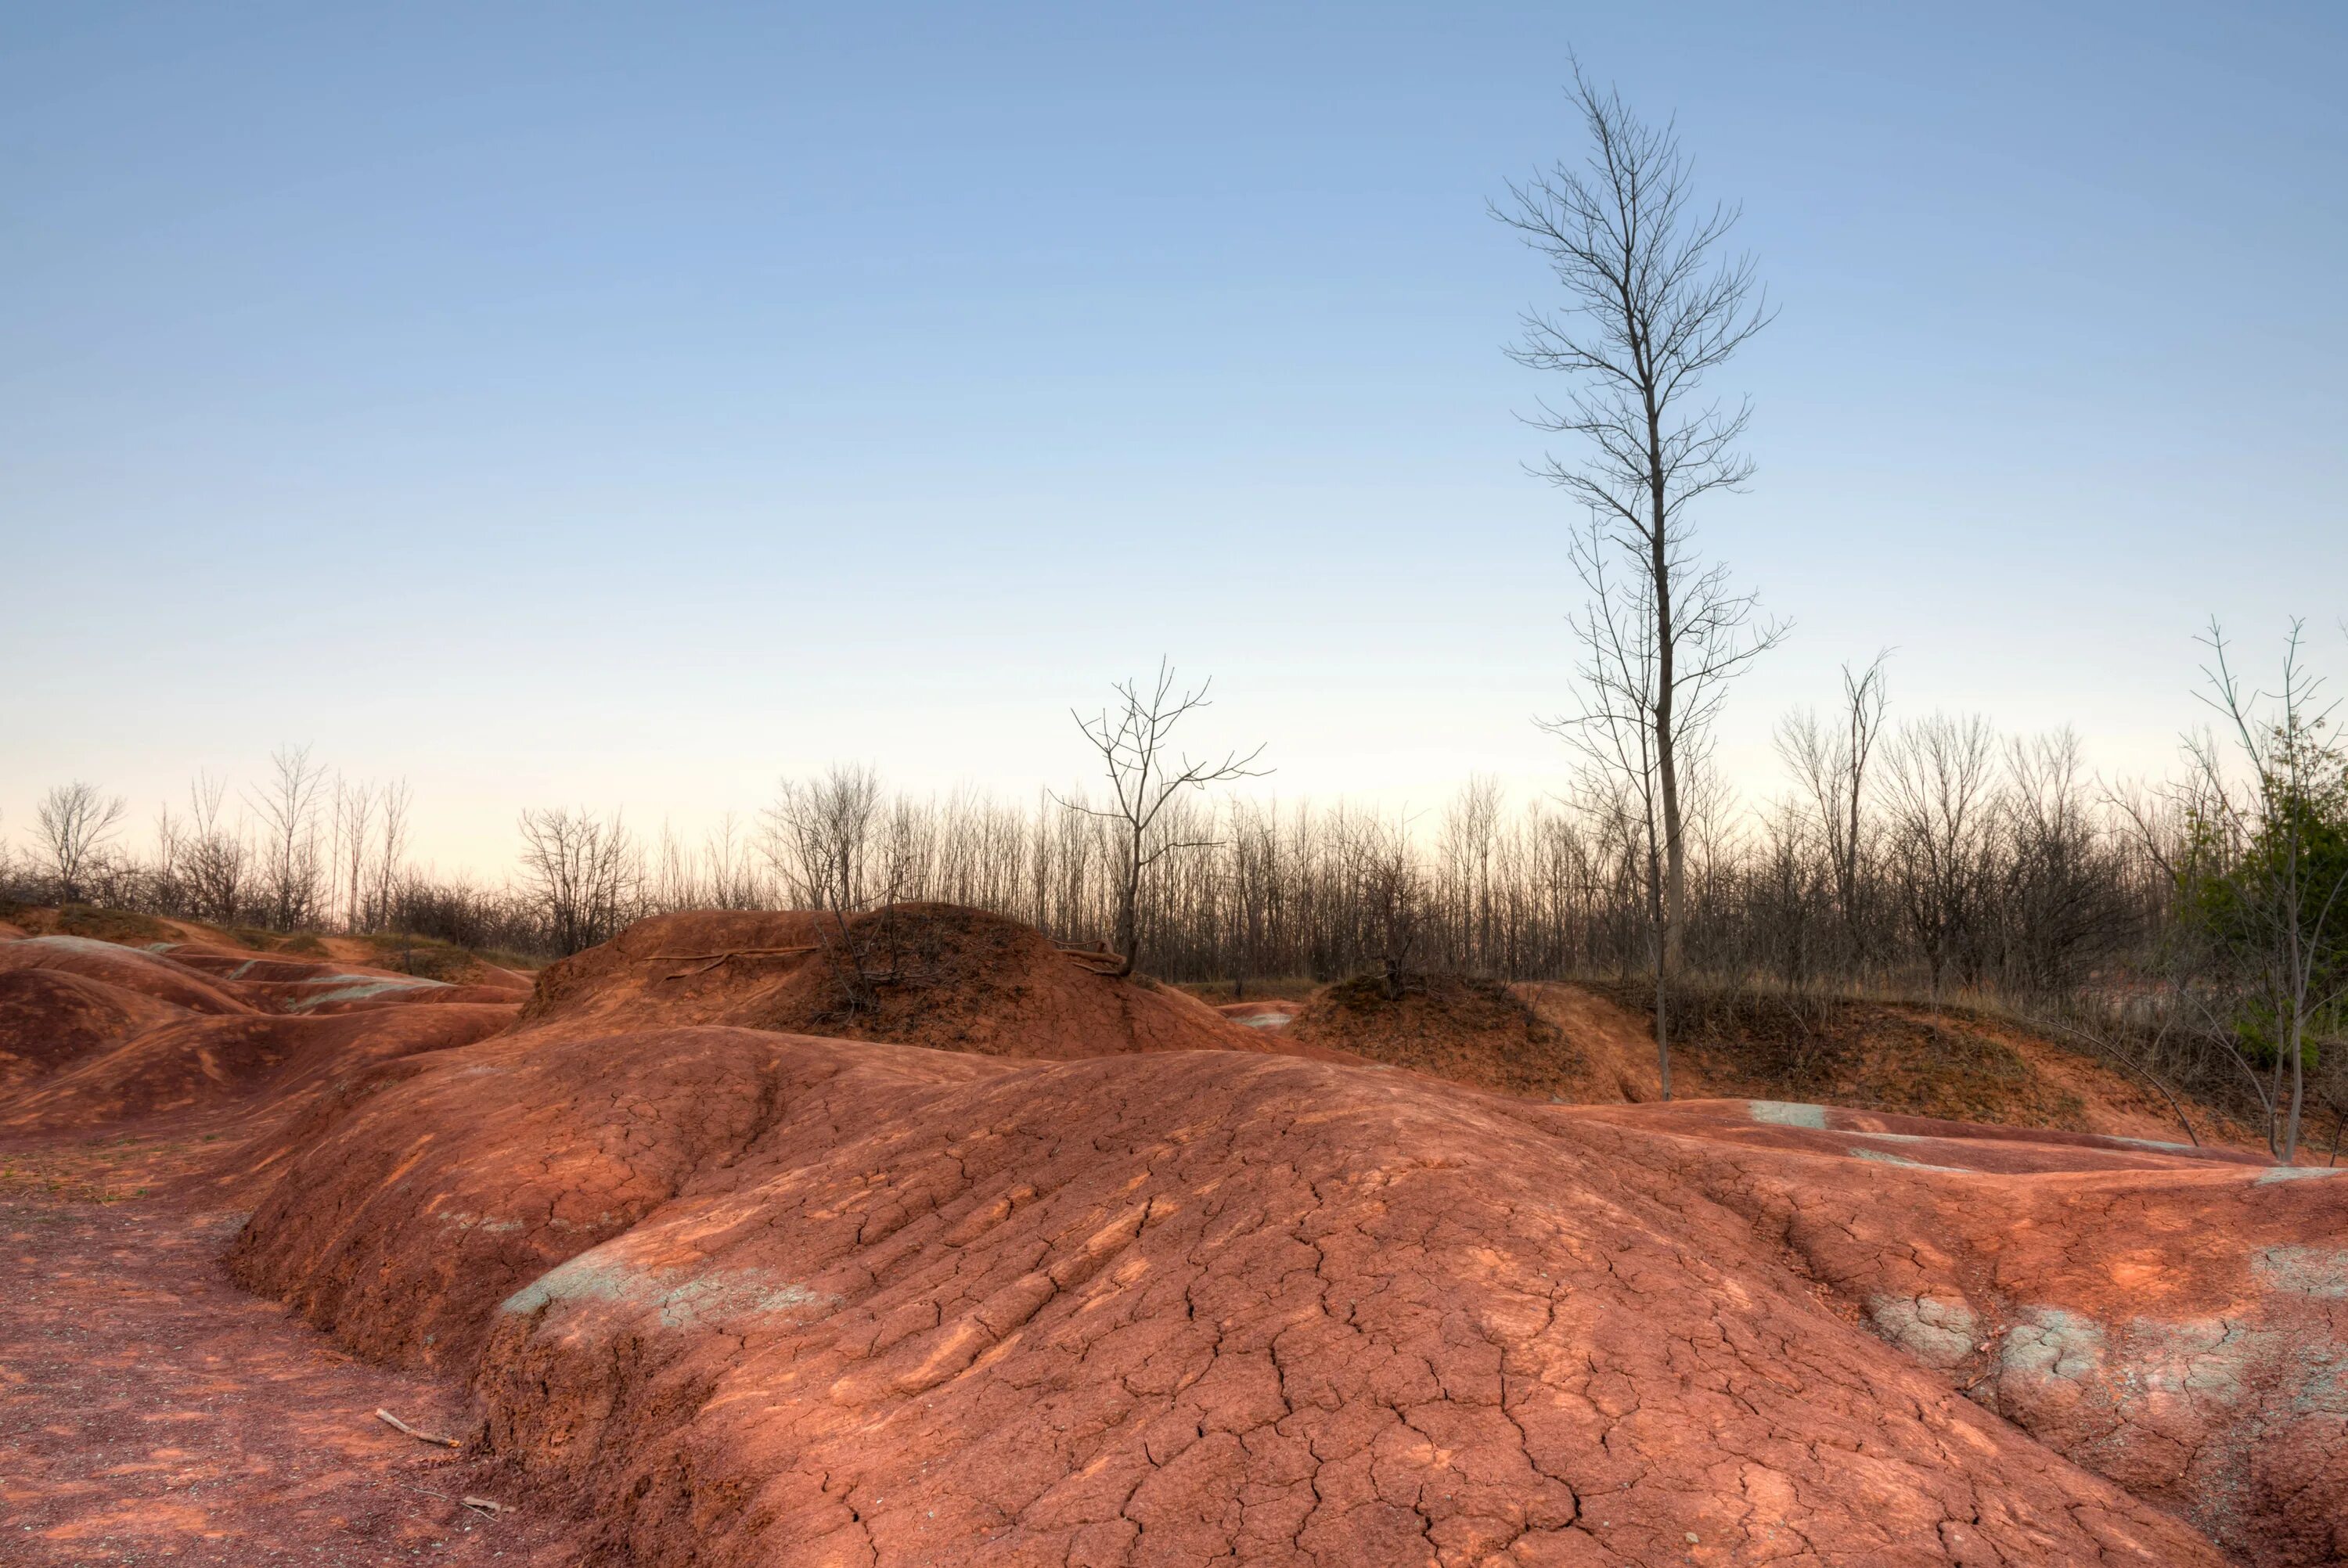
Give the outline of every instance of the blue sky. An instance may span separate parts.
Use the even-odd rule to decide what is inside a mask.
[[[1560,94],[1570,48],[1647,115],[1675,114],[1705,190],[1734,200],[1782,316],[1718,383],[1755,398],[1756,486],[1703,514],[1704,540],[1797,627],[1732,701],[1722,753],[1754,794],[1776,787],[1767,731],[1786,707],[1829,696],[1838,663],[1892,645],[1895,712],[1978,709],[2012,730],[2074,723],[2108,772],[2158,766],[2191,712],[2195,630],[2214,612],[2264,655],[2290,614],[2309,616],[2320,660],[2348,679],[2347,305],[2348,12],[2327,5],[761,7],[81,5],[0,13],[0,834],[20,836],[41,787],[82,775],[153,807],[199,766],[247,778],[289,740],[357,776],[411,780],[427,855],[496,868],[519,805],[565,800],[686,824],[763,801],[778,774],[853,757],[918,790],[964,781],[1014,794],[1076,777],[1085,755],[1065,710],[1165,652],[1218,682],[1200,742],[1269,740],[1278,792],[1437,803],[1473,768],[1551,788],[1564,760],[1529,719],[1570,705],[1565,505],[1524,471],[1544,439],[1514,417],[1549,389],[1500,352],[1547,274],[1483,210],[1509,179],[1579,148]]]

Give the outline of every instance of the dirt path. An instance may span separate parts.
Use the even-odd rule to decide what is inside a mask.
[[[561,1524],[525,1509],[489,1520],[454,1501],[469,1493],[520,1502],[491,1470],[400,1436],[371,1417],[379,1405],[427,1430],[462,1432],[469,1422],[460,1389],[355,1362],[321,1336],[225,1280],[215,1259],[242,1215],[197,1213],[162,1197],[107,1202],[50,1193],[18,1180],[0,1187],[0,1563],[15,1564],[488,1563],[551,1568],[580,1560]]]

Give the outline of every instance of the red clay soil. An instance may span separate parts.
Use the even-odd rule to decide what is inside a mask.
[[[53,1132],[249,1104],[273,1117],[291,1117],[383,1062],[479,1039],[510,1025],[519,998],[510,992],[489,990],[498,1002],[456,1000],[475,989],[338,972],[332,966],[295,965],[309,973],[248,979],[232,969],[212,977],[173,958],[75,938],[46,937],[0,944],[0,1131]]]
[[[80,937],[41,936],[0,943],[0,972],[38,971],[76,975],[200,1013],[232,1014],[254,1010],[251,1004],[201,973],[152,952]]]
[[[1589,1076],[1589,1065],[1567,1036],[1501,981],[1457,974],[1435,973],[1406,976],[1400,998],[1390,998],[1382,976],[1366,975],[1323,987],[1282,1031],[1289,1041],[1352,1052],[1365,1059],[1509,1094],[1580,1100]]]
[[[148,1030],[200,1016],[182,1006],[77,974],[46,968],[0,968],[0,1090],[52,1072]]]
[[[1673,1175],[1781,1238],[1805,1272],[1863,1311],[1872,1327],[2006,1419],[2143,1496],[2173,1509],[2257,1563],[2328,1563],[2348,1559],[2348,1169],[2274,1167],[2250,1154],[2134,1140],[1978,1127],[1789,1104],[1728,1102],[1577,1113],[1632,1129],[1621,1152],[1653,1166],[1657,1128],[1737,1149],[1725,1160],[1671,1165]]]
[[[599,1547],[640,1563],[2222,1563],[2201,1536],[1985,1412],[1795,1267],[1775,1229],[1698,1187],[1714,1165],[1817,1157],[1626,1127],[1396,1074],[1237,1052],[1126,1055],[1049,1065],[701,1027],[575,1040],[541,1031],[438,1054],[326,1132],[263,1202],[231,1255],[235,1274],[368,1355],[470,1375],[486,1404],[488,1444],[598,1525]]]
[[[80,1293],[42,1308],[37,1337],[114,1314],[121,1345],[209,1346],[235,1298],[170,1286],[176,1305],[139,1283],[148,1251],[197,1270],[227,1222],[155,1222],[129,1246],[104,1214],[201,1213],[254,1195],[225,1258],[232,1275],[368,1361],[405,1368],[395,1387],[466,1440],[485,1495],[527,1500],[534,1525],[576,1527],[575,1555],[544,1560],[724,1568],[726,1564],[2249,1564],[2348,1561],[2348,1184],[2250,1158],[2083,1133],[1991,1127],[1750,1100],[1553,1106],[1417,1073],[1285,1055],[1280,1030],[1109,979],[1030,931],[934,909],[893,935],[898,968],[847,1007],[828,956],[763,952],[808,934],[807,917],[701,916],[640,927],[548,973],[519,1029],[421,1043],[432,1020],[480,1010],[384,992],[370,1011],[289,1016],[310,995],[238,989],[314,980],[216,977],[240,1014],[133,1029],[128,1043],[81,1050],[67,1073],[195,1025],[312,1029],[312,1051],[194,1098],[168,1137],[60,1143],[63,1100],[18,1132],[0,1191],[167,1192],[176,1208],[71,1209],[54,1267]],[[394,1515],[369,1512],[376,1450],[336,1447],[345,1400],[391,1402],[357,1384],[277,1374],[298,1359],[273,1308],[249,1306],[249,1378],[234,1360],[132,1353],[102,1363],[133,1390],[162,1378],[162,1405],[208,1389],[301,1434],[327,1475],[315,1561],[410,1561]],[[40,1413],[10,1428],[44,1434],[10,1506],[52,1509],[42,1527],[153,1518],[149,1542],[210,1558],[193,1519],[150,1507],[166,1471],[125,1449],[82,1477],[72,1452],[131,1440],[124,1413],[83,1430],[74,1356],[0,1391]],[[1634,1026],[1601,1014],[1572,1042],[1591,1081],[1637,1088]],[[784,1021],[925,1034],[951,1050],[778,1031]],[[0,1093],[0,1121],[55,1088],[57,1071]],[[1563,1033],[1566,999],[1514,993]],[[1216,1050],[1168,1049],[1200,1014]],[[38,1357],[0,1345],[0,1380]],[[188,1058],[162,1051],[120,1090]]]
[[[221,1276],[216,1255],[242,1215],[194,1214],[163,1201],[100,1203],[40,1195],[0,1184],[0,1262],[11,1282],[0,1297],[0,1561],[31,1566],[131,1563],[410,1564],[422,1561],[551,1568],[579,1561],[567,1522],[534,1507],[495,1466],[420,1444],[372,1418],[380,1406],[426,1431],[461,1428],[469,1415],[459,1389],[444,1382],[363,1365]],[[489,1518],[458,1501],[471,1494],[520,1506]]]
[[[802,912],[700,912],[641,920],[613,940],[542,970],[524,1022],[580,1028],[716,1023],[1054,1061],[1134,1051],[1298,1050],[1223,1020],[1212,1008],[1173,988],[1105,973],[1102,956],[1062,950],[1034,928],[995,915],[950,905],[910,904],[850,917],[845,934],[830,917]]]

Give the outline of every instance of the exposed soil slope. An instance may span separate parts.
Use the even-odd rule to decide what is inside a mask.
[[[1674,1048],[1674,1086],[1681,1092],[1835,1103],[1921,1116],[2168,1139],[2186,1136],[2178,1115],[2158,1091],[2105,1058],[2047,1040],[1996,1016],[1963,1006],[1928,1007],[1849,998],[1698,992],[1684,999]],[[2184,1107],[2202,1142],[2244,1143],[2255,1138],[2210,1107],[2188,1101]],[[1644,1019],[1653,992],[1636,985],[1594,988],[1630,1016]]]
[[[59,969],[0,968],[0,1090],[51,1072],[144,1030],[197,1016],[190,1009],[123,987]]]
[[[1285,1038],[1509,1094],[1579,1099],[1588,1097],[1591,1064],[1570,1038],[1506,983],[1475,977],[1438,973],[1409,975],[1398,999],[1389,999],[1382,977],[1368,974],[1324,987],[1284,1026]]]
[[[1573,1113],[1624,1128],[1618,1151],[1748,1216],[1877,1330],[1999,1415],[2126,1487],[2185,1516],[2254,1563],[2316,1564],[2348,1559],[2348,1170],[2271,1167],[2254,1155],[2135,1140],[1983,1127],[1780,1102],[1717,1102]],[[1661,1129],[1710,1143],[1725,1158],[1658,1159]]]
[[[2158,1091],[2111,1062],[1972,1009],[1931,1009],[1849,999],[1694,996],[1684,1000],[1672,1061],[1675,1097],[1750,1097],[1828,1102],[1893,1112],[2158,1139],[2185,1137],[2177,1112]],[[1439,975],[1417,979],[1400,1004],[1388,1002],[1374,978],[1327,986],[1282,1025],[1270,1018],[1283,1003],[1260,1009],[1265,1025],[1290,1038],[1505,1092],[1581,1103],[1646,1102],[1661,1098],[1648,992],[1634,985],[1589,987],[1540,981],[1513,985]],[[2207,1104],[2182,1102],[2196,1137],[2218,1146],[2259,1147],[2255,1135]]]
[[[641,920],[613,941],[542,970],[525,1020],[570,1028],[720,1023],[1000,1055],[1059,1060],[1135,1051],[1283,1049],[1176,989],[1105,974],[1098,956],[1063,951],[1035,929],[999,916],[950,905],[911,904],[851,917],[844,932],[829,917],[804,912],[697,912]]]
[[[181,944],[161,953],[80,937],[50,935],[0,943],[0,1130],[45,1133],[241,1109],[252,1112],[252,1136],[351,1091],[384,1062],[483,1038],[511,1024],[522,993],[509,986],[455,986],[350,968]]]
[[[0,1313],[0,1560],[31,1568],[155,1563],[236,1565],[286,1562],[367,1568],[427,1562],[520,1568],[567,1568],[580,1560],[561,1521],[530,1508],[489,1518],[459,1504],[469,1493],[520,1502],[492,1467],[404,1439],[370,1415],[386,1406],[417,1426],[439,1430],[466,1420],[462,1392],[436,1380],[362,1365],[221,1276],[216,1255],[242,1215],[191,1213],[162,1200],[96,1204],[0,1190],[0,1266],[12,1270]]]
[[[1551,1105],[1642,1094],[1653,1055],[1641,1020],[1585,992],[1535,987],[1429,992],[1347,1043],[1423,1056],[1406,1072],[1298,1056],[1332,1046],[1231,1021],[1179,993],[1104,976],[1016,924],[931,906],[850,931],[863,963],[844,975],[808,916],[703,915],[649,924],[547,972],[526,1009],[352,967],[182,943],[169,956],[75,941],[0,942],[0,1026],[42,1040],[0,1098],[0,1190],[28,1170],[118,1193],[132,1169],[169,1171],[180,1202],[258,1196],[228,1255],[236,1276],[365,1356],[444,1376],[439,1412],[511,1493],[580,1523],[580,1558],[635,1564],[1269,1563],[2144,1563],[2304,1568],[2348,1558],[2348,1181],[2162,1143],[1764,1100]],[[69,1368],[53,1356],[28,1386],[44,1426],[29,1452],[43,1521],[149,1550],[170,1535],[124,1536],[139,1459],[84,1493],[63,1470]],[[156,1344],[208,1343],[191,1308],[154,1302]],[[351,1561],[369,1561],[396,1518],[359,1509]],[[108,1417],[88,1440],[129,1445],[134,1429]],[[294,1399],[220,1371],[238,1398]],[[1426,1075],[1484,1073],[1498,1095]],[[892,1031],[948,1049],[837,1036]]]
[[[2194,1532],[1993,1419],[1794,1269],[1760,1212],[1704,1193],[1702,1172],[1743,1161],[1827,1163],[1809,1153],[1724,1146],[1677,1123],[1652,1132],[1396,1074],[1235,1052],[1112,1057],[1048,1065],[700,1027],[598,1037],[523,1034],[438,1055],[328,1132],[262,1205],[232,1255],[238,1275],[363,1349],[477,1376],[489,1444],[603,1521],[602,1543],[654,1563],[1207,1562],[1941,1562],[2219,1563]],[[1878,1167],[1834,1160],[1863,1189]],[[2146,1152],[2130,1179],[2178,1162]]]

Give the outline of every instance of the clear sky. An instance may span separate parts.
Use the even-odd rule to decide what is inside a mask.
[[[1978,709],[2012,730],[2074,723],[2106,770],[2158,765],[2191,712],[2195,629],[2215,611],[2263,655],[2293,613],[2348,680],[2348,10],[2333,4],[2166,5],[860,6],[29,5],[0,8],[0,825],[18,844],[43,786],[82,775],[152,808],[200,766],[249,779],[287,741],[357,776],[411,780],[427,856],[499,868],[520,804],[623,805],[639,824],[756,806],[782,772],[857,758],[916,790],[964,781],[1015,794],[1076,777],[1086,756],[1065,710],[1165,652],[1218,683],[1200,741],[1270,742],[1278,792],[1437,803],[1473,768],[1544,788],[1563,761],[1529,717],[1568,706],[1566,506],[1524,470],[1544,439],[1514,418],[1549,387],[1500,352],[1548,275],[1483,210],[1509,179],[1579,148],[1560,93],[1570,48],[1649,116],[1675,114],[1705,190],[1734,200],[1782,315],[1717,384],[1755,397],[1756,487],[1704,512],[1704,538],[1797,630],[1732,699],[1724,753],[1756,794],[1775,786],[1767,730],[1787,706],[1828,697],[1838,663],[1892,644],[1895,713]]]

